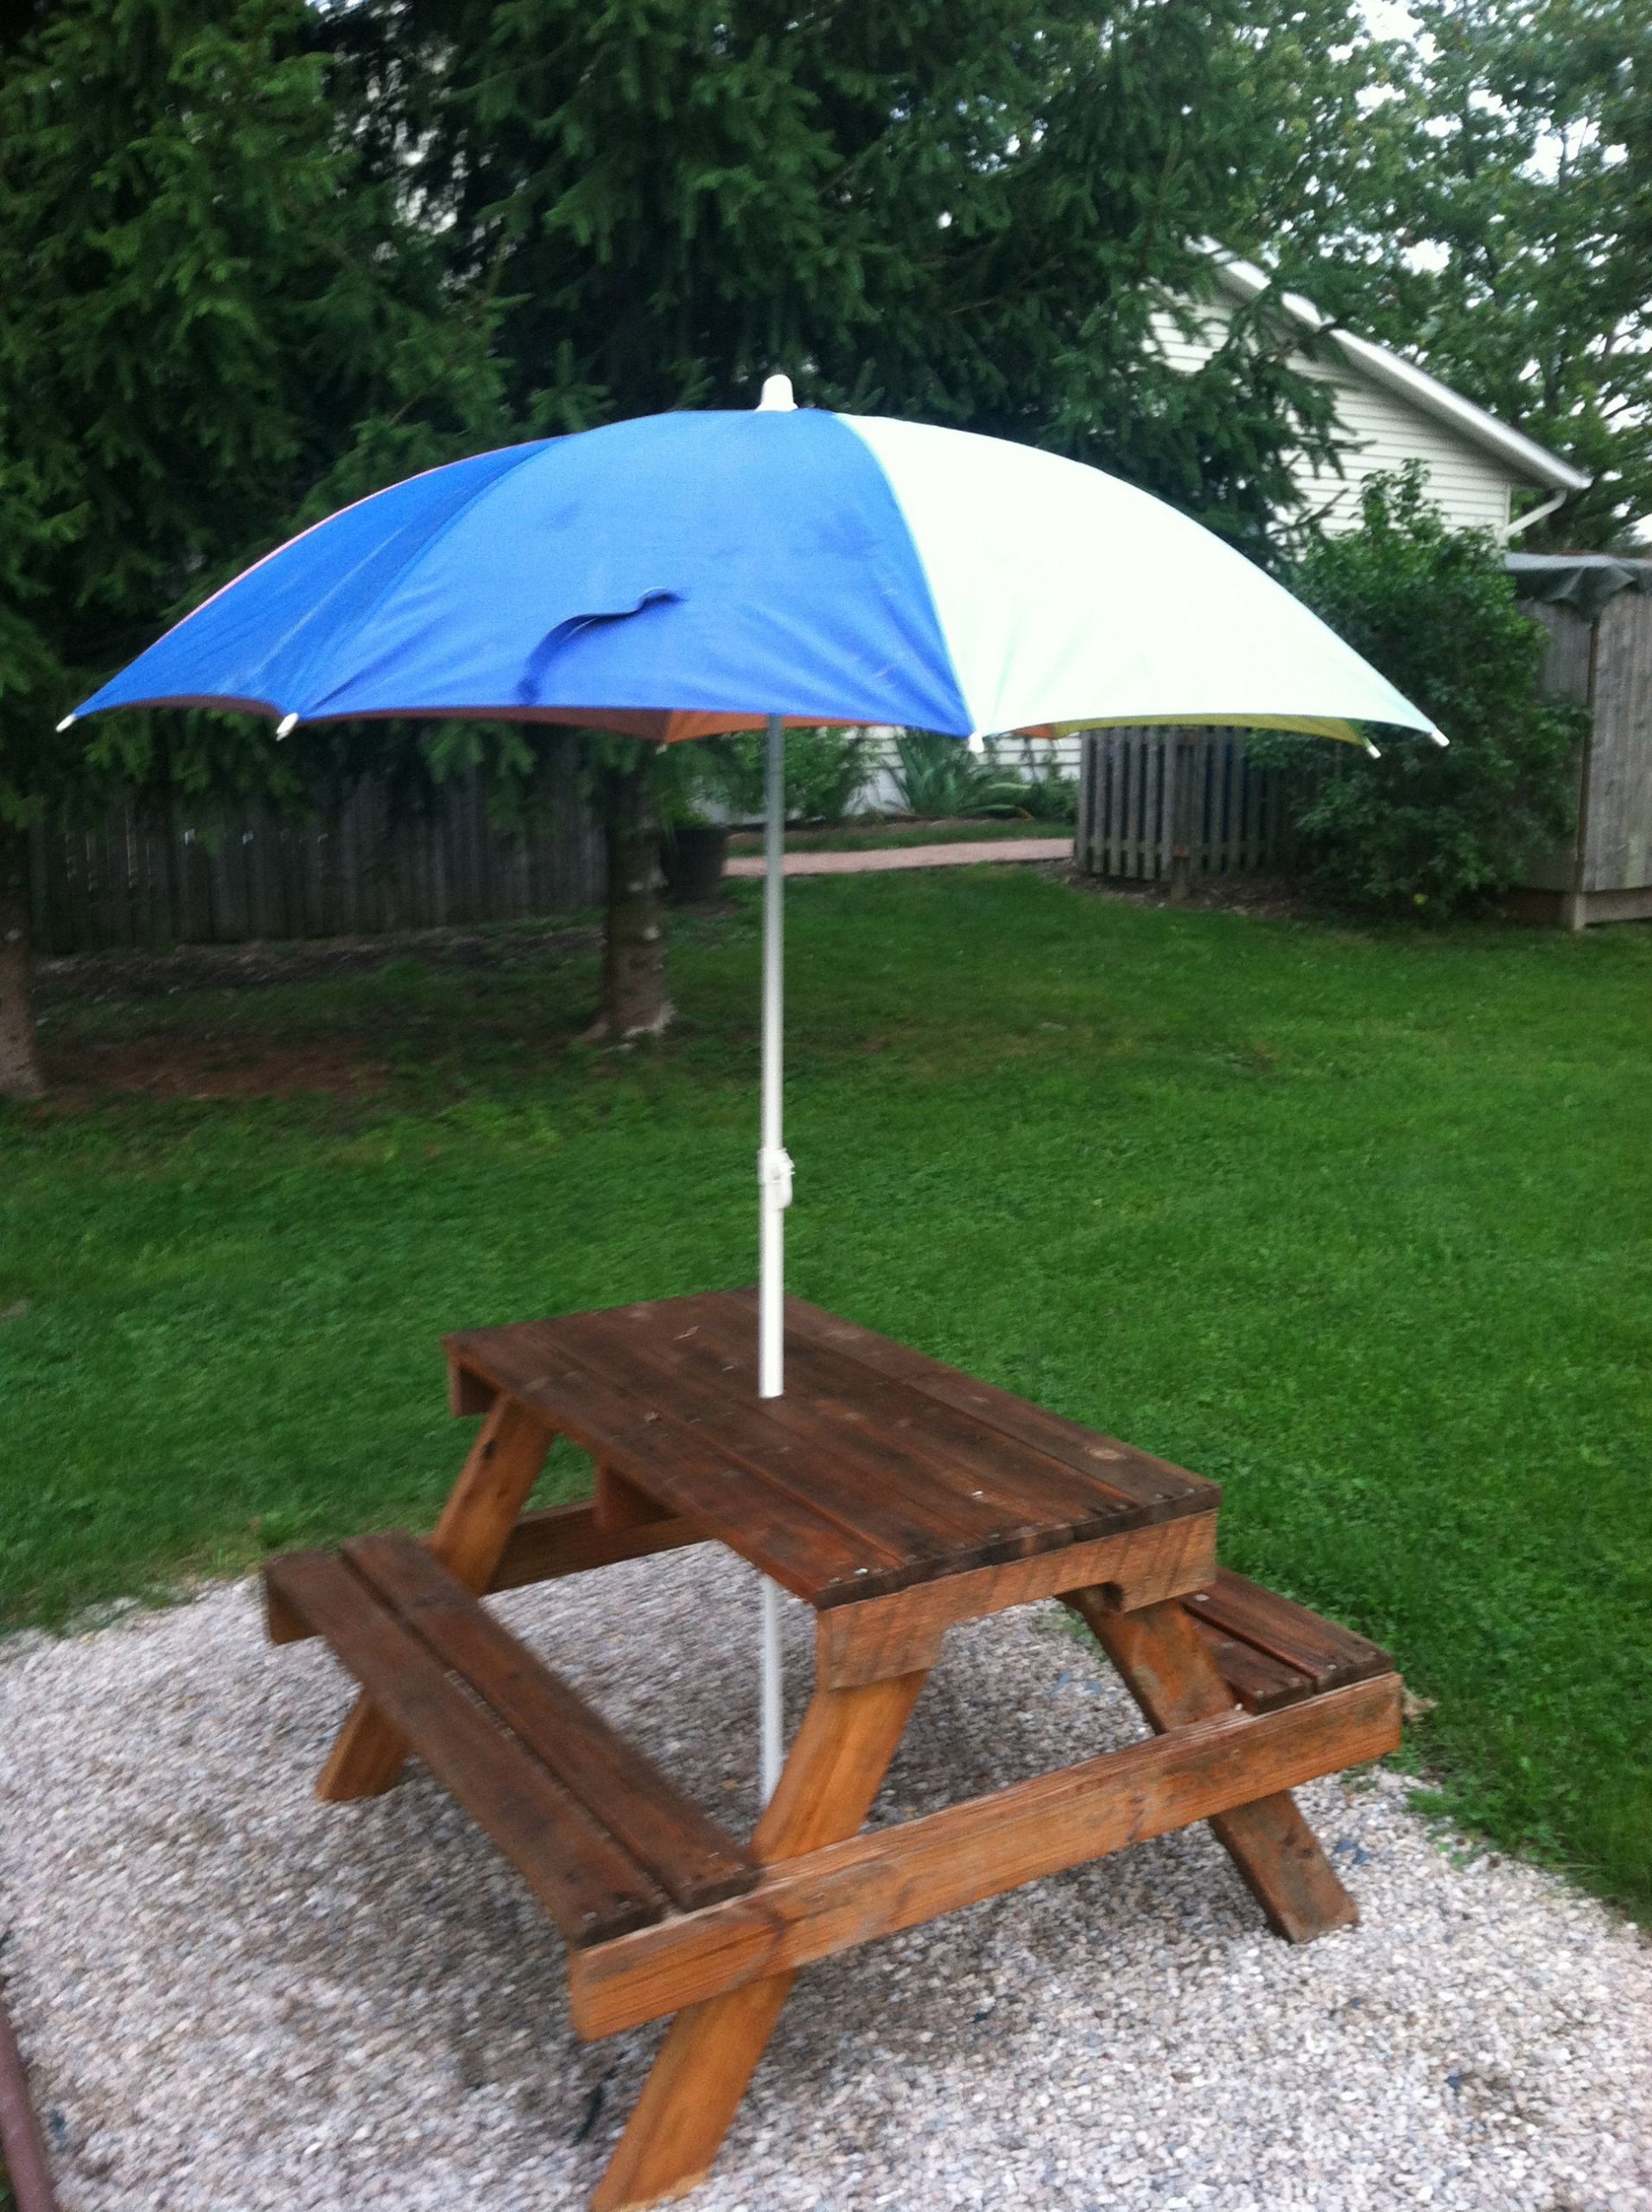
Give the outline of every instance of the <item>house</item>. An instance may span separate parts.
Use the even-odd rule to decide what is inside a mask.
[[[1306,377],[1330,385],[1343,448],[1340,472],[1299,455],[1293,472],[1312,512],[1331,532],[1358,526],[1361,488],[1370,477],[1420,461],[1433,501],[1453,527],[1488,529],[1506,546],[1591,479],[1401,356],[1332,323],[1299,295],[1284,294],[1277,303],[1305,341],[1292,364]],[[1585,922],[1652,914],[1652,753],[1646,745],[1648,701],[1652,699],[1652,563],[1618,564],[1649,573],[1604,586],[1574,561],[1522,561],[1510,555],[1510,569],[1544,571],[1524,592],[1557,603],[1541,609],[1555,641],[1544,675],[1547,688],[1592,704],[1595,732],[1579,756],[1579,826],[1575,836],[1537,866],[1521,899],[1533,916]],[[1293,838],[1288,796],[1276,772],[1253,766],[1241,732],[1155,729],[1101,732],[1083,741],[1077,854],[1080,868],[1097,874],[1185,883],[1189,874],[1287,868]],[[1155,319],[1154,340],[1170,366],[1193,372],[1223,343],[1236,316],[1268,286],[1266,271],[1211,245],[1211,296],[1191,308],[1187,327],[1167,312]]]
[[[1360,491],[1369,477],[1420,461],[1434,501],[1453,527],[1488,529],[1509,543],[1591,478],[1400,355],[1333,323],[1301,296],[1287,293],[1279,301],[1283,312],[1303,333],[1304,348],[1291,363],[1304,377],[1331,385],[1342,448],[1340,474],[1299,455],[1292,472],[1325,529],[1350,530],[1360,523]],[[1191,332],[1167,313],[1155,318],[1153,340],[1169,365],[1192,373],[1221,346],[1236,315],[1268,286],[1267,272],[1211,243],[1211,296],[1191,308]],[[878,770],[861,803],[888,808],[899,804],[892,777],[893,741],[880,736],[876,753]],[[1078,773],[1083,741],[1071,736],[1055,742],[1054,755],[1064,773]],[[1016,749],[1006,749],[1006,766],[1020,765]]]
[[[1336,417],[1345,443],[1341,475],[1300,458],[1293,474],[1326,530],[1345,530],[1358,524],[1360,488],[1371,475],[1421,461],[1435,502],[1453,526],[1490,528],[1507,543],[1558,505],[1566,494],[1585,488],[1591,478],[1394,352],[1333,323],[1299,295],[1287,293],[1279,301],[1283,312],[1314,344],[1292,359],[1302,376],[1332,385]],[[1191,373],[1221,346],[1236,315],[1267,289],[1266,271],[1212,245],[1212,296],[1194,308],[1195,333],[1189,335],[1168,313],[1156,319],[1155,339],[1166,362]]]

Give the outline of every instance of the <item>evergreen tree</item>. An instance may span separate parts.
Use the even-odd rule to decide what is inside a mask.
[[[126,715],[54,735],[65,708],[221,580],[301,524],[381,484],[504,434],[486,301],[460,302],[430,236],[410,221],[392,187],[370,175],[329,95],[315,19],[301,0],[66,0],[37,16],[5,57],[0,90],[4,201],[0,218],[0,1095],[41,1089],[29,1005],[25,830],[31,819],[92,798],[116,779],[296,790],[306,772],[301,745],[277,748],[268,724],[200,715]]]
[[[1272,46],[1269,9],[1239,0],[1052,0],[1030,9],[1003,0],[610,0],[594,8],[563,0],[357,0],[329,18],[375,170],[440,238],[457,281],[499,302],[512,406],[547,432],[677,406],[750,406],[766,371],[788,369],[804,404],[902,414],[1026,440],[1115,470],[1179,504],[1257,554],[1296,497],[1287,456],[1330,430],[1325,391],[1293,372],[1261,310],[1198,376],[1171,371],[1149,341],[1155,312],[1174,313],[1209,277],[1199,239],[1221,226],[1241,179],[1283,160],[1274,109],[1246,93]],[[654,976],[653,991],[605,1010],[611,1031],[657,1029],[667,1012],[657,911],[635,888],[653,874],[635,780],[605,752],[598,783],[627,853],[626,899],[609,920],[636,936],[637,960],[609,959],[608,973]],[[1350,0],[1310,0],[1272,11],[1290,32],[1269,98],[1308,49],[1359,35]]]
[[[1280,164],[1280,124],[1254,95],[1270,9],[1233,0],[1053,0],[1030,10],[1002,0],[613,0],[594,10],[564,0],[361,0],[329,18],[377,167],[441,232],[457,276],[500,298],[512,401],[524,419],[551,431],[675,406],[750,405],[764,373],[785,366],[805,404],[899,412],[1043,444],[1128,475],[1255,549],[1294,495],[1283,456],[1326,427],[1323,396],[1247,333],[1197,378],[1170,371],[1147,342],[1152,317],[1207,281],[1201,238],[1222,227],[1239,177]],[[1274,10],[1291,29],[1290,62],[1358,30],[1347,0]]]

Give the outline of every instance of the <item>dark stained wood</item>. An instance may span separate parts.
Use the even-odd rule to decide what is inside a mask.
[[[801,1303],[788,1306],[786,1395],[757,1396],[753,1300],[734,1292],[464,1333],[447,1340],[454,1410],[486,1413],[481,1433],[434,1535],[358,1538],[340,1560],[301,1554],[267,1570],[271,1636],[324,1635],[365,1688],[321,1787],[333,1796],[388,1786],[410,1741],[525,1873],[568,1936],[575,2024],[592,2036],[677,2014],[595,2196],[592,2212],[624,2212],[682,2194],[706,2174],[802,1965],[1198,1819],[1208,1819],[1276,1931],[1300,1942],[1357,1916],[1288,1793],[1297,1783],[1395,1746],[1401,1686],[1377,1648],[1215,1567],[1217,1486]],[[490,1616],[479,1593],[710,1539],[723,1541],[816,1608],[816,1688],[775,1794],[746,1851]],[[950,1625],[1052,1594],[1064,1596],[1096,1631],[1157,1732],[1154,1739],[875,1835],[856,1835]],[[552,1433],[582,1445],[597,1464],[592,1503],[521,1516]]]
[[[1086,1476],[1121,1502],[1142,1509],[1145,1519],[1171,1518],[1182,1512],[1213,1510],[1220,1502],[1220,1486],[1112,1438],[1095,1432],[797,1298],[787,1298],[785,1326],[800,1338],[829,1345],[996,1431],[1009,1445],[1025,1446]],[[748,1308],[755,1302],[755,1292],[728,1294]]]
[[[274,1646],[308,1640],[314,1633],[306,1620],[285,1603],[266,1573],[263,1578],[266,1632],[269,1642]]]
[[[483,1414],[489,1411],[498,1394],[494,1387],[476,1374],[450,1360],[448,1363],[448,1402],[450,1413],[456,1417]]]
[[[600,1466],[595,1470],[594,1508],[598,1527],[612,1535],[668,1521],[673,1516],[633,1483],[610,1467]]]
[[[1195,1628],[1224,1681],[1238,1700],[1251,1711],[1274,1710],[1313,1694],[1316,1686],[1310,1677],[1229,1637],[1193,1616]]]
[[[1357,1910],[1292,1800],[1256,1791],[1236,1809],[1213,1817],[1211,1826],[1276,1935],[1303,1943],[1357,1920]],[[1133,1613],[1119,1613],[1096,1592],[1085,1592],[1068,1599],[1101,1642],[1155,1731],[1172,1733],[1233,1707],[1234,1695],[1202,1639],[1187,1601],[1172,1601]],[[1315,1701],[1310,1699],[1283,1711],[1306,1711]]]
[[[1008,1524],[1033,1535],[1033,1548],[1103,1535],[1135,1523],[1139,1510],[1090,1475],[1080,1475],[1043,1453],[1007,1446],[1006,1439],[924,1393],[880,1373],[874,1367],[794,1331],[788,1332],[785,1348],[786,1401],[798,1401],[806,1415],[870,1437],[880,1458],[896,1450],[901,1467],[916,1463],[946,1485],[995,1505]],[[756,1352],[752,1310],[723,1294],[671,1301],[698,1343],[719,1354],[721,1371],[756,1391]]]
[[[612,1531],[598,1526],[593,1504],[580,1502],[522,1516],[512,1531],[488,1588],[496,1592],[587,1572],[607,1566],[708,1541],[706,1532],[696,1522],[675,1517]]]
[[[790,1395],[767,1402],[757,1396],[754,1372],[746,1388],[696,1340],[694,1326],[677,1342],[678,1300],[664,1306],[641,1306],[567,1318],[553,1325],[560,1340],[613,1382],[625,1382],[641,1396],[658,1390],[658,1405],[759,1474],[788,1499],[839,1515],[903,1561],[906,1581],[1020,1555],[1035,1544],[1038,1532],[1020,1522],[1007,1529],[1002,1512],[950,1486],[893,1440],[886,1452],[807,1401]]]
[[[503,1399],[490,1409],[428,1544],[432,1554],[467,1590],[486,1590],[549,1451],[552,1433],[535,1409]],[[359,1700],[344,1724],[318,1783],[318,1793],[325,1802],[344,1802],[384,1793],[394,1785],[402,1770],[406,1746],[394,1727],[365,1698]]]
[[[823,1611],[1111,1534],[1211,1512],[1220,1497],[1216,1485],[1018,1400],[797,1300],[789,1304],[788,1392],[777,1402],[758,1399],[753,1372],[755,1315],[747,1293],[709,1294],[459,1334],[447,1340],[456,1402],[472,1405],[499,1391],[518,1399],[671,1518],[690,1519]]]
[[[403,1741],[413,1740],[426,1764],[523,1874],[571,1947],[601,1940],[662,1916],[668,1902],[660,1888],[518,1743],[480,1719],[477,1709],[412,1630],[391,1615],[346,1566],[328,1553],[291,1554],[270,1563],[264,1572],[283,1604],[300,1614],[323,1637]]]
[[[702,1999],[706,1993],[770,1977],[1147,1839],[1249,1804],[1259,1792],[1275,1798],[1307,1780],[1386,1753],[1399,1744],[1401,1682],[1394,1675],[1327,1693],[1275,1713],[1248,1715],[1237,1708],[964,1804],[769,1866],[749,1897],[584,1951],[570,1966],[573,2017],[580,2033],[592,2038],[627,2029]]]
[[[1306,1943],[1335,1929],[1358,1925],[1359,1907],[1336,1875],[1318,1840],[1287,1790],[1233,1808],[1213,1816],[1210,1825],[1274,1933],[1293,1943]],[[1398,1748],[1398,1728],[1384,1751]],[[1281,1710],[1308,1710],[1312,1700]],[[1346,1694],[1346,1690],[1324,1693],[1329,1698]],[[1398,1677],[1376,1677],[1376,1681],[1398,1681]]]
[[[684,1796],[653,1763],[620,1737],[580,1695],[517,1640],[409,1535],[390,1533],[356,1540],[344,1547],[344,1556],[447,1666],[463,1678],[490,1708],[682,1909],[688,1910],[743,1892],[756,1881],[756,1866],[729,1834]]]
[[[1210,1589],[1188,1599],[1189,1609],[1202,1625],[1249,1645],[1307,1678],[1312,1688],[1321,1689],[1388,1672],[1392,1668],[1391,1657],[1376,1644],[1242,1576],[1223,1569]]]
[[[641,1488],[674,1515],[695,1520],[710,1535],[741,1554],[794,1593],[819,1606],[901,1585],[905,1573],[898,1554],[861,1535],[839,1516],[804,1507],[694,1430],[614,1385],[558,1342],[553,1323],[541,1322],[458,1334],[445,1340],[451,1360],[553,1421],[558,1430]]]
[[[684,2193],[708,2171],[788,1995],[795,1973],[783,1970],[759,1981],[747,1974],[711,1985],[721,1993],[677,2012],[638,2102],[592,2199],[592,2212],[622,2212]],[[800,1863],[797,1857],[861,1828],[925,1679],[920,1673],[849,1691],[817,1689],[789,1754],[781,1782],[753,1836],[753,1853],[767,1864]]]
[[[512,1530],[488,1586],[490,1593],[580,1573],[632,1559],[682,1548],[707,1540],[694,1523],[674,1518],[613,1531],[599,1528],[591,1503],[579,1502],[524,1515]],[[308,1639],[314,1633],[304,1621],[281,1603],[276,1592],[265,1586],[266,1615],[270,1643],[283,1643]]]
[[[949,1626],[1029,1602],[1105,1584],[1109,1603],[1127,1611],[1201,1588],[1215,1573],[1216,1514],[1205,1513],[1034,1554],[1028,1558],[924,1582],[909,1589],[822,1611],[816,1621],[816,1678],[823,1683],[843,1687],[934,1664]]]

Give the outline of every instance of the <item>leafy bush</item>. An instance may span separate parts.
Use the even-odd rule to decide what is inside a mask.
[[[1021,773],[1017,784],[1018,810],[1037,822],[1070,825],[1077,823],[1078,780],[1064,773],[1048,741],[1028,738],[1022,741]]]
[[[1484,904],[1518,880],[1528,861],[1570,826],[1573,804],[1571,751],[1585,722],[1581,709],[1541,696],[1537,683],[1547,635],[1519,611],[1499,548],[1488,533],[1452,530],[1428,502],[1419,463],[1397,474],[1373,479],[1363,491],[1363,528],[1318,543],[1298,564],[1289,580],[1297,594],[1423,710],[1451,740],[1448,750],[1412,733],[1377,733],[1378,760],[1318,741],[1260,732],[1249,741],[1253,760],[1308,769],[1296,811],[1312,880],[1331,898],[1369,910],[1441,915]]]
[[[972,753],[963,741],[937,733],[908,731],[898,737],[893,778],[903,810],[921,819],[942,819],[1015,812],[1020,807],[1023,788],[1018,778],[1004,772],[992,747],[983,754]]]
[[[788,729],[785,734],[786,814],[789,822],[837,823],[848,814],[872,774],[871,741],[864,732],[828,728]],[[759,817],[765,810],[766,737],[760,731],[685,748],[702,756],[705,785],[737,819]]]

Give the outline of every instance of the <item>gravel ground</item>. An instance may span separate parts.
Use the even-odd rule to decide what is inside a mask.
[[[1633,1929],[1530,1867],[1447,1848],[1407,1809],[1398,1778],[1366,1775],[1301,1793],[1364,1910],[1363,1925],[1299,1951],[1273,1940],[1205,1829],[1167,1838],[810,1970],[799,1983],[698,2212],[1007,2208],[1355,2211],[1423,2205],[1515,2212],[1617,2212],[1652,2205],[1652,1956]],[[264,1649],[253,1591],[241,1585],[62,1643],[28,1637],[0,1648],[0,1896],[9,1931],[1,1964],[71,2212],[242,2212],[243,2208],[473,2207],[537,2212],[582,2205],[634,2094],[658,2031],[584,2046],[569,2031],[555,1936],[517,1878],[422,1771],[378,1803],[323,1808],[310,1783],[345,1702],[343,1679],[320,1646]],[[708,1548],[511,1596],[499,1610],[695,1792],[739,1825],[751,1817],[754,1582],[737,1561]],[[874,1817],[892,1818],[1132,1738],[1141,1728],[1103,1665],[1040,1607],[955,1632]],[[793,1689],[807,1682],[806,1620],[789,1606]]]

